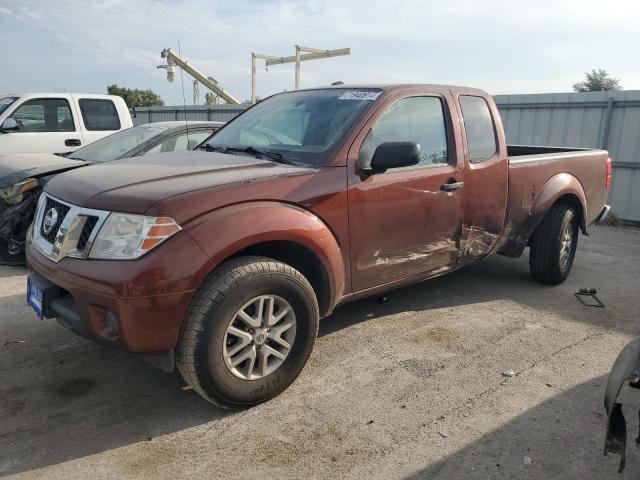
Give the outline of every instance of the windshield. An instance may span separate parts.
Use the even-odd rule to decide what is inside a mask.
[[[19,98],[17,97],[0,97],[0,114],[1,114],[14,102]]]
[[[119,158],[126,153],[157,136],[164,134],[167,128],[159,126],[147,125],[143,125],[124,130],[113,134],[90,144],[73,152],[68,158],[77,159],[94,162],[102,162],[114,160]]]
[[[243,148],[252,147],[257,150],[279,153],[286,162],[299,163],[320,166],[325,164],[331,151],[335,148],[360,116],[370,107],[382,92],[378,89],[333,89],[298,91],[275,95],[264,100],[235,119],[213,136],[208,145],[212,147]]]

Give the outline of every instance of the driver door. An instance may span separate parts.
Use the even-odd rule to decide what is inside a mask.
[[[366,150],[373,152],[378,145],[392,141],[408,141],[418,143],[421,149],[421,159],[418,165],[387,170],[386,172],[367,175],[357,171],[350,180],[348,194],[352,287],[354,292],[417,276],[434,275],[455,267],[458,261],[463,217],[463,157],[459,160],[450,120],[455,114],[450,110],[452,102],[447,92],[431,95],[407,96],[390,101],[375,114],[369,132],[359,146],[355,141],[356,157]]]
[[[71,106],[66,98],[39,98],[26,101],[17,107],[10,117],[16,120],[19,126],[19,130],[5,134],[3,140],[2,153],[65,153],[78,149],[82,144],[82,135],[75,120]]]

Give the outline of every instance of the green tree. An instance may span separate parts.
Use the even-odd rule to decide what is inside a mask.
[[[214,105],[218,103],[217,100],[217,98],[215,94],[208,92],[205,95],[205,105]]]
[[[144,90],[138,89],[132,89],[125,87],[121,87],[115,84],[114,84],[107,87],[108,94],[122,97],[129,108],[140,107],[163,106],[164,102],[158,94],[149,89]]]
[[[577,83],[573,85],[573,90],[577,92],[621,90],[623,89],[620,84],[620,80],[612,77],[603,69],[597,69],[599,70],[592,69],[591,73],[586,72],[584,81]]]

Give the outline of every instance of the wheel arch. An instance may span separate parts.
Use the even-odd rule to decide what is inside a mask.
[[[560,204],[570,206],[574,208],[578,216],[578,224],[583,234],[588,235],[586,224],[586,220],[585,209],[584,205],[576,195],[572,193],[566,193],[557,199],[552,206]]]
[[[518,222],[497,251],[499,254],[514,258],[521,256],[525,249],[529,245],[536,230],[554,205],[559,204],[568,205],[576,209],[579,220],[579,227],[583,234],[588,235],[586,223],[587,216],[586,197],[583,187],[576,177],[567,173],[561,173],[555,175],[546,182],[536,197],[525,218]]]
[[[321,219],[312,213],[297,206],[272,202],[253,202],[229,207],[212,212],[194,222],[185,229],[206,253],[210,261],[198,274],[193,287],[198,288],[220,265],[231,259],[246,255],[260,255],[289,264],[303,274],[311,284],[317,296],[321,316],[326,316],[331,313],[339,297],[343,295],[347,280],[347,274],[340,245],[335,235]]]
[[[321,317],[328,315],[332,309],[330,292],[331,288],[327,271],[322,261],[312,250],[300,243],[288,240],[273,240],[264,242],[252,244],[234,253],[222,261],[221,264],[236,257],[254,255],[267,257],[287,264],[299,271],[308,280],[316,294]]]
[[[586,221],[587,215],[587,205],[585,192],[579,180],[574,176],[568,173],[561,173],[555,175],[547,181],[538,195],[531,209],[531,215],[536,219],[535,226],[532,233],[546,215],[555,204],[562,204],[569,205],[575,208],[579,216],[579,225],[583,234],[587,235]]]

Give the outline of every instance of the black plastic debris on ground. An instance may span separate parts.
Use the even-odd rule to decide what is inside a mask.
[[[604,305],[599,299],[596,295],[596,290],[594,289],[581,288],[575,295],[582,305],[592,307],[604,307]]]

